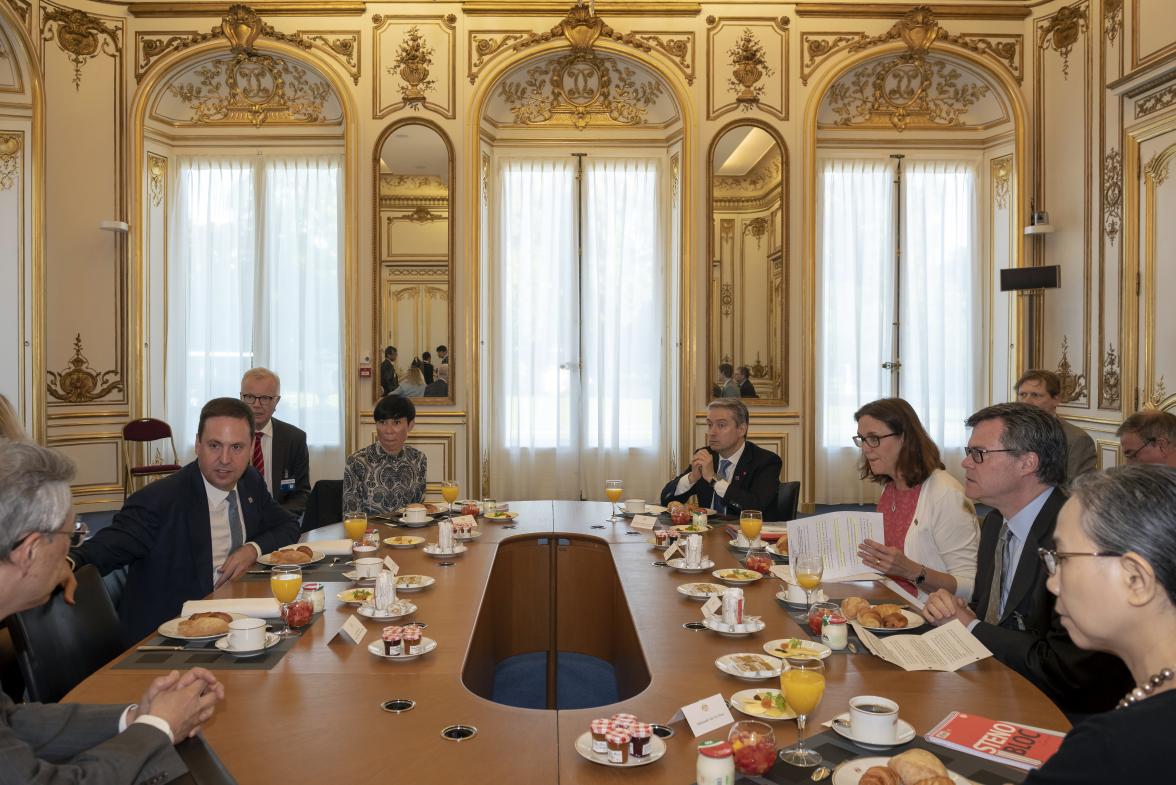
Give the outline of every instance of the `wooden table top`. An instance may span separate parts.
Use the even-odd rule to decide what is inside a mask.
[[[739,690],[778,683],[740,681],[719,672],[713,663],[722,653],[759,652],[766,641],[802,635],[793,621],[773,600],[780,583],[764,579],[744,588],[748,612],[765,617],[766,631],[739,640],[682,628],[683,622],[701,620],[700,604],[674,591],[679,584],[710,577],[685,575],[651,565],[660,555],[624,524],[604,524],[610,505],[602,502],[513,502],[519,514],[514,530],[483,520],[484,533],[452,567],[441,567],[419,549],[383,549],[399,563],[402,572],[434,576],[436,585],[406,596],[420,607],[414,618],[429,624],[424,634],[438,641],[438,650],[413,662],[391,663],[370,655],[365,648],[384,625],[364,620],[369,632],[364,644],[326,643],[355,609],[339,604],[334,595],[351,584],[327,583],[326,613],[270,671],[219,670],[228,697],[204,731],[206,738],[240,783],[386,782],[390,775],[412,783],[491,782],[693,782],[697,743],[684,723],[676,724],[665,758],[651,765],[622,772],[585,761],[573,750],[574,739],[588,729],[589,720],[623,711],[650,722],[667,722],[681,706],[720,692],[726,699]],[[651,677],[649,686],[633,698],[614,705],[581,710],[531,710],[502,706],[476,695],[463,684],[462,672],[498,544],[515,536],[567,533],[596,537],[608,543]],[[825,660],[827,685],[823,701],[809,718],[809,735],[819,732],[817,725],[846,710],[850,696],[876,693],[898,701],[901,715],[922,735],[953,709],[1055,729],[1070,727],[1062,714],[1033,684],[991,658],[952,673],[908,672],[867,654],[836,653]],[[69,694],[68,701],[123,703],[135,700],[157,672],[146,670],[113,670],[108,665]],[[707,551],[719,568],[738,565],[720,527],[707,534]],[[214,592],[213,597],[268,596],[268,581],[240,581]],[[824,585],[830,596],[889,594],[871,584]],[[458,743],[442,739],[441,729],[457,723],[478,727],[477,737]],[[400,716],[383,712],[378,704],[392,698],[413,698],[417,708]],[[772,723],[780,747],[795,741],[795,721]],[[342,537],[340,524],[312,531],[309,540]],[[435,541],[435,527],[415,532]],[[701,738],[725,738],[729,727]],[[390,529],[383,536],[410,532]]]

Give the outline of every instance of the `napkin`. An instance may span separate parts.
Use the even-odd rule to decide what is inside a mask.
[[[351,555],[352,551],[352,541],[349,539],[345,539],[311,541],[306,543],[311,549],[329,556]]]
[[[269,597],[267,598],[231,598],[212,600],[191,600],[184,603],[181,615],[187,617],[194,613],[216,611],[241,614],[248,617],[259,618],[280,618],[280,606],[276,599]]]

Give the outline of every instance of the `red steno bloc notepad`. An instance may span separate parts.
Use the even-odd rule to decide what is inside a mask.
[[[928,741],[1026,770],[1038,768],[1058,750],[1065,735],[1060,732],[953,711],[924,736]]]

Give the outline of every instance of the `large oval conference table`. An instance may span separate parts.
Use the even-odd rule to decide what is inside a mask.
[[[239,783],[642,783],[693,783],[698,742],[726,737],[729,726],[695,740],[684,722],[676,723],[665,757],[650,765],[622,771],[595,764],[578,755],[573,744],[592,719],[626,711],[648,722],[666,723],[680,707],[720,692],[726,699],[739,690],[778,683],[741,681],[720,672],[713,662],[724,653],[761,651],[765,641],[804,635],[774,597],[781,583],[765,579],[745,587],[747,613],[765,617],[767,630],[749,638],[733,639],[683,628],[683,623],[701,620],[700,603],[675,591],[682,582],[714,580],[652,565],[661,556],[623,522],[607,524],[607,502],[532,501],[511,503],[519,515],[513,528],[482,520],[483,535],[447,568],[417,549],[382,550],[396,560],[402,573],[431,575],[436,585],[410,596],[438,649],[412,662],[388,662],[367,652],[367,642],[378,640],[383,624],[364,620],[368,633],[362,646],[331,638],[355,609],[338,603],[334,595],[351,584],[326,584],[326,611],[272,670],[217,670],[227,697],[203,732],[206,739]],[[850,696],[875,693],[899,702],[901,715],[922,735],[954,709],[1061,731],[1070,727],[1062,713],[1031,683],[991,657],[955,672],[906,672],[870,654],[836,653],[825,660],[827,685],[823,701],[809,720],[809,736],[824,730],[817,725],[846,710]],[[520,709],[489,701],[495,665],[511,655],[544,651],[581,652],[612,662],[622,700],[609,706],[572,710]],[[75,688],[68,701],[123,703],[134,701],[158,671],[113,669],[109,665]],[[720,568],[739,565],[720,526],[706,535],[705,550]],[[882,599],[889,591],[869,583],[824,585],[832,599],[853,594]],[[234,582],[211,597],[269,596],[265,580]],[[457,743],[443,738],[440,731],[456,723],[478,728],[476,736]],[[416,701],[415,709],[401,714],[385,713],[380,703],[400,697]],[[779,747],[795,741],[795,721],[773,722]],[[412,531],[383,526],[382,537],[417,533],[435,542],[436,526]],[[307,540],[340,538],[341,524],[312,531]]]

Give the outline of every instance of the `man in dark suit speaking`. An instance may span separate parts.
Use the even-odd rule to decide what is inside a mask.
[[[295,426],[272,417],[280,399],[281,382],[277,374],[265,368],[255,367],[245,373],[241,382],[241,400],[250,407],[254,418],[254,439],[250,462],[262,476],[274,499],[280,506],[298,516],[304,511],[311,489],[309,473],[309,456],[306,433]]]
[[[668,483],[661,492],[661,504],[666,505],[672,501],[684,502],[694,494],[701,505],[715,509],[718,513],[738,516],[743,509],[760,510],[766,520],[776,520],[775,504],[782,466],[780,457],[746,440],[749,418],[748,408],[739,399],[724,398],[713,401],[708,405],[707,426],[707,447],[697,450],[691,458],[689,469]]]
[[[935,625],[959,618],[997,659],[1032,681],[1066,713],[1086,713],[1110,710],[1133,683],[1124,663],[1112,655],[1079,649],[1071,640],[1055,610],[1055,596],[1046,589],[1048,573],[1038,554],[1038,547],[1052,548],[1057,515],[1067,497],[1060,487],[1066,477],[1066,437],[1058,418],[1023,402],[990,406],[972,415],[966,424],[973,429],[963,462],[967,497],[994,507],[982,523],[974,592],[970,605],[941,589],[929,596],[923,614]]]
[[[130,496],[111,524],[69,554],[75,568],[93,563],[103,575],[124,566],[130,568],[119,609],[127,644],[137,641],[164,621],[176,617],[186,600],[202,598],[221,585],[245,574],[260,556],[299,539],[299,522],[272,499],[262,479],[250,463],[253,434],[253,414],[243,402],[232,398],[218,398],[207,403],[201,411],[196,440],[196,460],[177,472],[151,484]]]

